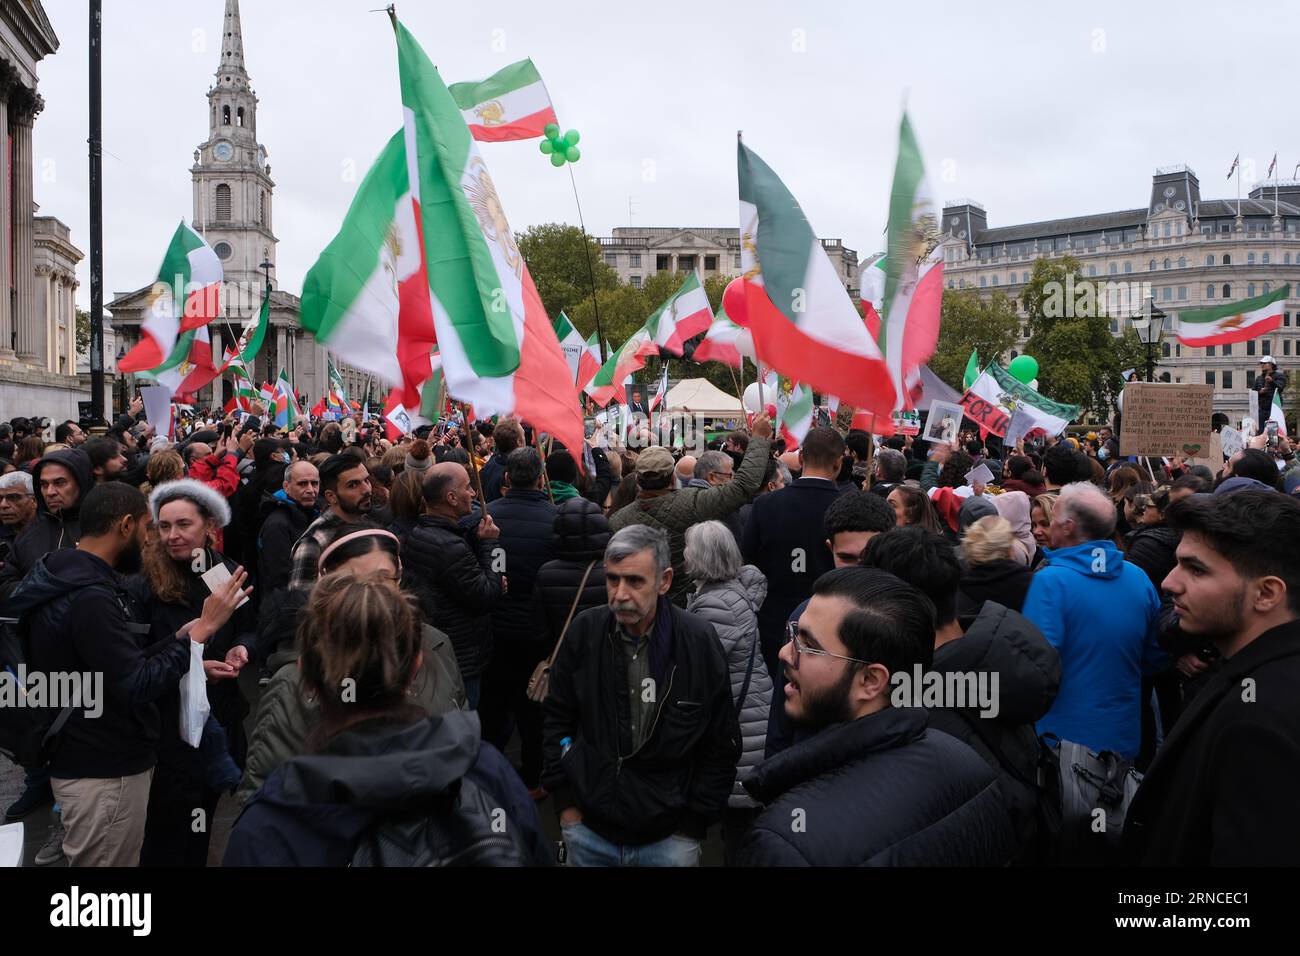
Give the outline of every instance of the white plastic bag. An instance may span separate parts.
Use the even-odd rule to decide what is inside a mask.
[[[198,748],[210,710],[206,687],[207,682],[203,664],[204,656],[204,645],[190,641],[190,664],[187,672],[182,676],[180,684],[180,737],[192,747]]]

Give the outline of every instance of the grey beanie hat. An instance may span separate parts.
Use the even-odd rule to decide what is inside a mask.
[[[173,481],[167,482],[154,488],[149,498],[151,513],[155,522],[159,520],[161,507],[171,501],[181,499],[192,501],[203,511],[215,519],[218,527],[223,528],[229,524],[231,519],[230,507],[223,496],[218,492],[195,479],[183,478]]]

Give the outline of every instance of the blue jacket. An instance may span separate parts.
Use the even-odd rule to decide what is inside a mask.
[[[1046,552],[1050,562],[1035,574],[1021,612],[1037,626],[1059,654],[1062,672],[1060,689],[1049,712],[1035,724],[1039,734],[1050,734],[1099,750],[1108,749],[1132,759],[1140,747],[1141,678],[1168,668],[1170,662],[1154,640],[1160,603],[1154,587],[1141,569],[1127,562],[1111,540],[1098,540]]]

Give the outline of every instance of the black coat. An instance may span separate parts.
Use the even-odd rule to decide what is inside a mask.
[[[1141,568],[1151,581],[1158,594],[1162,594],[1161,584],[1177,564],[1176,550],[1181,537],[1177,532],[1163,525],[1141,525],[1128,535],[1125,559]]]
[[[444,632],[451,638],[462,677],[467,680],[478,677],[491,655],[492,639],[489,614],[498,604],[502,596],[501,575],[492,570],[494,540],[480,540],[474,530],[462,530],[444,518],[423,514],[403,543],[403,585],[417,595],[428,623]]]
[[[79,449],[66,449],[49,453],[36,463],[31,473],[37,509],[33,520],[14,540],[0,578],[0,597],[7,596],[26,573],[31,570],[42,557],[54,551],[76,547],[80,537],[79,511],[85,497],[95,485],[92,466],[88,455]],[[75,505],[56,515],[48,509],[41,491],[40,483],[41,471],[46,463],[63,465],[75,476],[79,489],[79,497]]]
[[[870,716],[828,727],[761,764],[744,785],[766,807],[740,846],[739,863],[749,866],[994,866],[1008,864],[1015,852],[1015,837],[993,770],[968,747],[945,733],[926,729],[927,713],[923,708],[887,708]]]
[[[480,472],[480,480],[482,485],[484,503],[490,503],[502,496],[502,484],[506,468],[505,456],[498,452],[494,452],[484,464]]]
[[[540,642],[545,636],[534,615],[534,584],[538,571],[552,556],[553,526],[557,510],[544,490],[512,488],[504,495],[488,505],[487,511],[501,530],[497,545],[504,549],[506,592],[492,613],[493,640]]]
[[[290,499],[282,492],[264,497],[261,510],[262,522],[258,538],[258,565],[259,571],[258,588],[264,601],[271,593],[288,587],[292,568],[292,550],[297,541],[319,515],[315,508],[305,508]]]
[[[755,498],[743,535],[742,551],[745,563],[755,565],[769,582],[768,594],[758,614],[762,648],[770,673],[777,674],[776,656],[785,640],[785,624],[792,610],[811,595],[813,583],[824,573],[833,569],[833,557],[827,545],[824,524],[824,513],[840,494],[834,483],[816,478],[799,478],[785,488]],[[802,570],[796,570],[795,549],[803,549]]]
[[[964,567],[959,581],[958,614],[974,614],[984,602],[992,601],[1018,612],[1022,607],[1033,576],[1030,567],[1011,560],[1002,560]]]
[[[930,709],[930,726],[965,742],[998,773],[1000,786],[1021,846],[1025,847],[1036,830],[1038,738],[1033,724],[1049,711],[1061,683],[1061,665],[1057,652],[1033,623],[1016,611],[989,601],[971,619],[961,619],[965,635],[936,649],[931,670],[940,673],[995,673],[999,676],[996,695],[997,715],[981,717],[979,707]]]
[[[1296,811],[1296,794],[1300,792],[1300,710],[1295,703],[1300,693],[1300,620],[1268,630],[1228,659],[1184,710],[1148,770],[1128,811],[1123,837],[1126,854],[1138,865],[1191,867],[1216,866],[1293,866],[1300,857],[1300,818]]]
[[[553,647],[559,638],[588,565],[595,561],[577,604],[575,615],[607,604],[603,556],[611,534],[606,517],[596,504],[583,497],[565,502],[559,506],[553,524],[553,545],[555,558],[539,568],[534,587],[535,604],[539,618],[544,623],[548,645]]]
[[[679,833],[700,837],[727,805],[742,747],[727,663],[713,626],[704,620],[661,599],[658,613],[671,613],[670,664],[656,719],[642,747],[633,750],[626,665],[614,617],[607,607],[590,610],[575,619],[551,672],[550,691],[544,703],[544,787],[554,795],[557,812],[576,805],[583,812],[583,824],[614,843],[642,845]],[[568,751],[561,753],[564,738],[572,740]]]

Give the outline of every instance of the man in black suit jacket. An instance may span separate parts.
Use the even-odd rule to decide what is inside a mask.
[[[755,498],[741,541],[745,562],[757,566],[768,579],[768,595],[757,616],[764,659],[774,680],[781,671],[778,655],[786,637],[785,624],[791,611],[811,595],[814,581],[834,566],[832,554],[827,546],[823,523],[824,513],[840,493],[835,483],[845,451],[844,440],[837,430],[827,427],[811,428],[799,450],[801,476],[784,489]]]
[[[1294,705],[1300,690],[1300,502],[1272,491],[1246,491],[1224,496],[1196,495],[1170,506],[1166,523],[1183,534],[1177,550],[1178,565],[1163,581],[1185,634],[1212,641],[1225,661],[1190,703],[1157,753],[1128,811],[1123,838],[1130,860],[1147,866],[1293,866],[1300,857],[1300,820],[1294,798],[1300,790],[1300,709]],[[1186,655],[1176,664],[1182,673],[1192,677],[1208,666],[1195,655]]]
[[[628,399],[628,408],[630,413],[648,416],[650,411],[648,404],[641,389],[634,389],[630,391]]]

